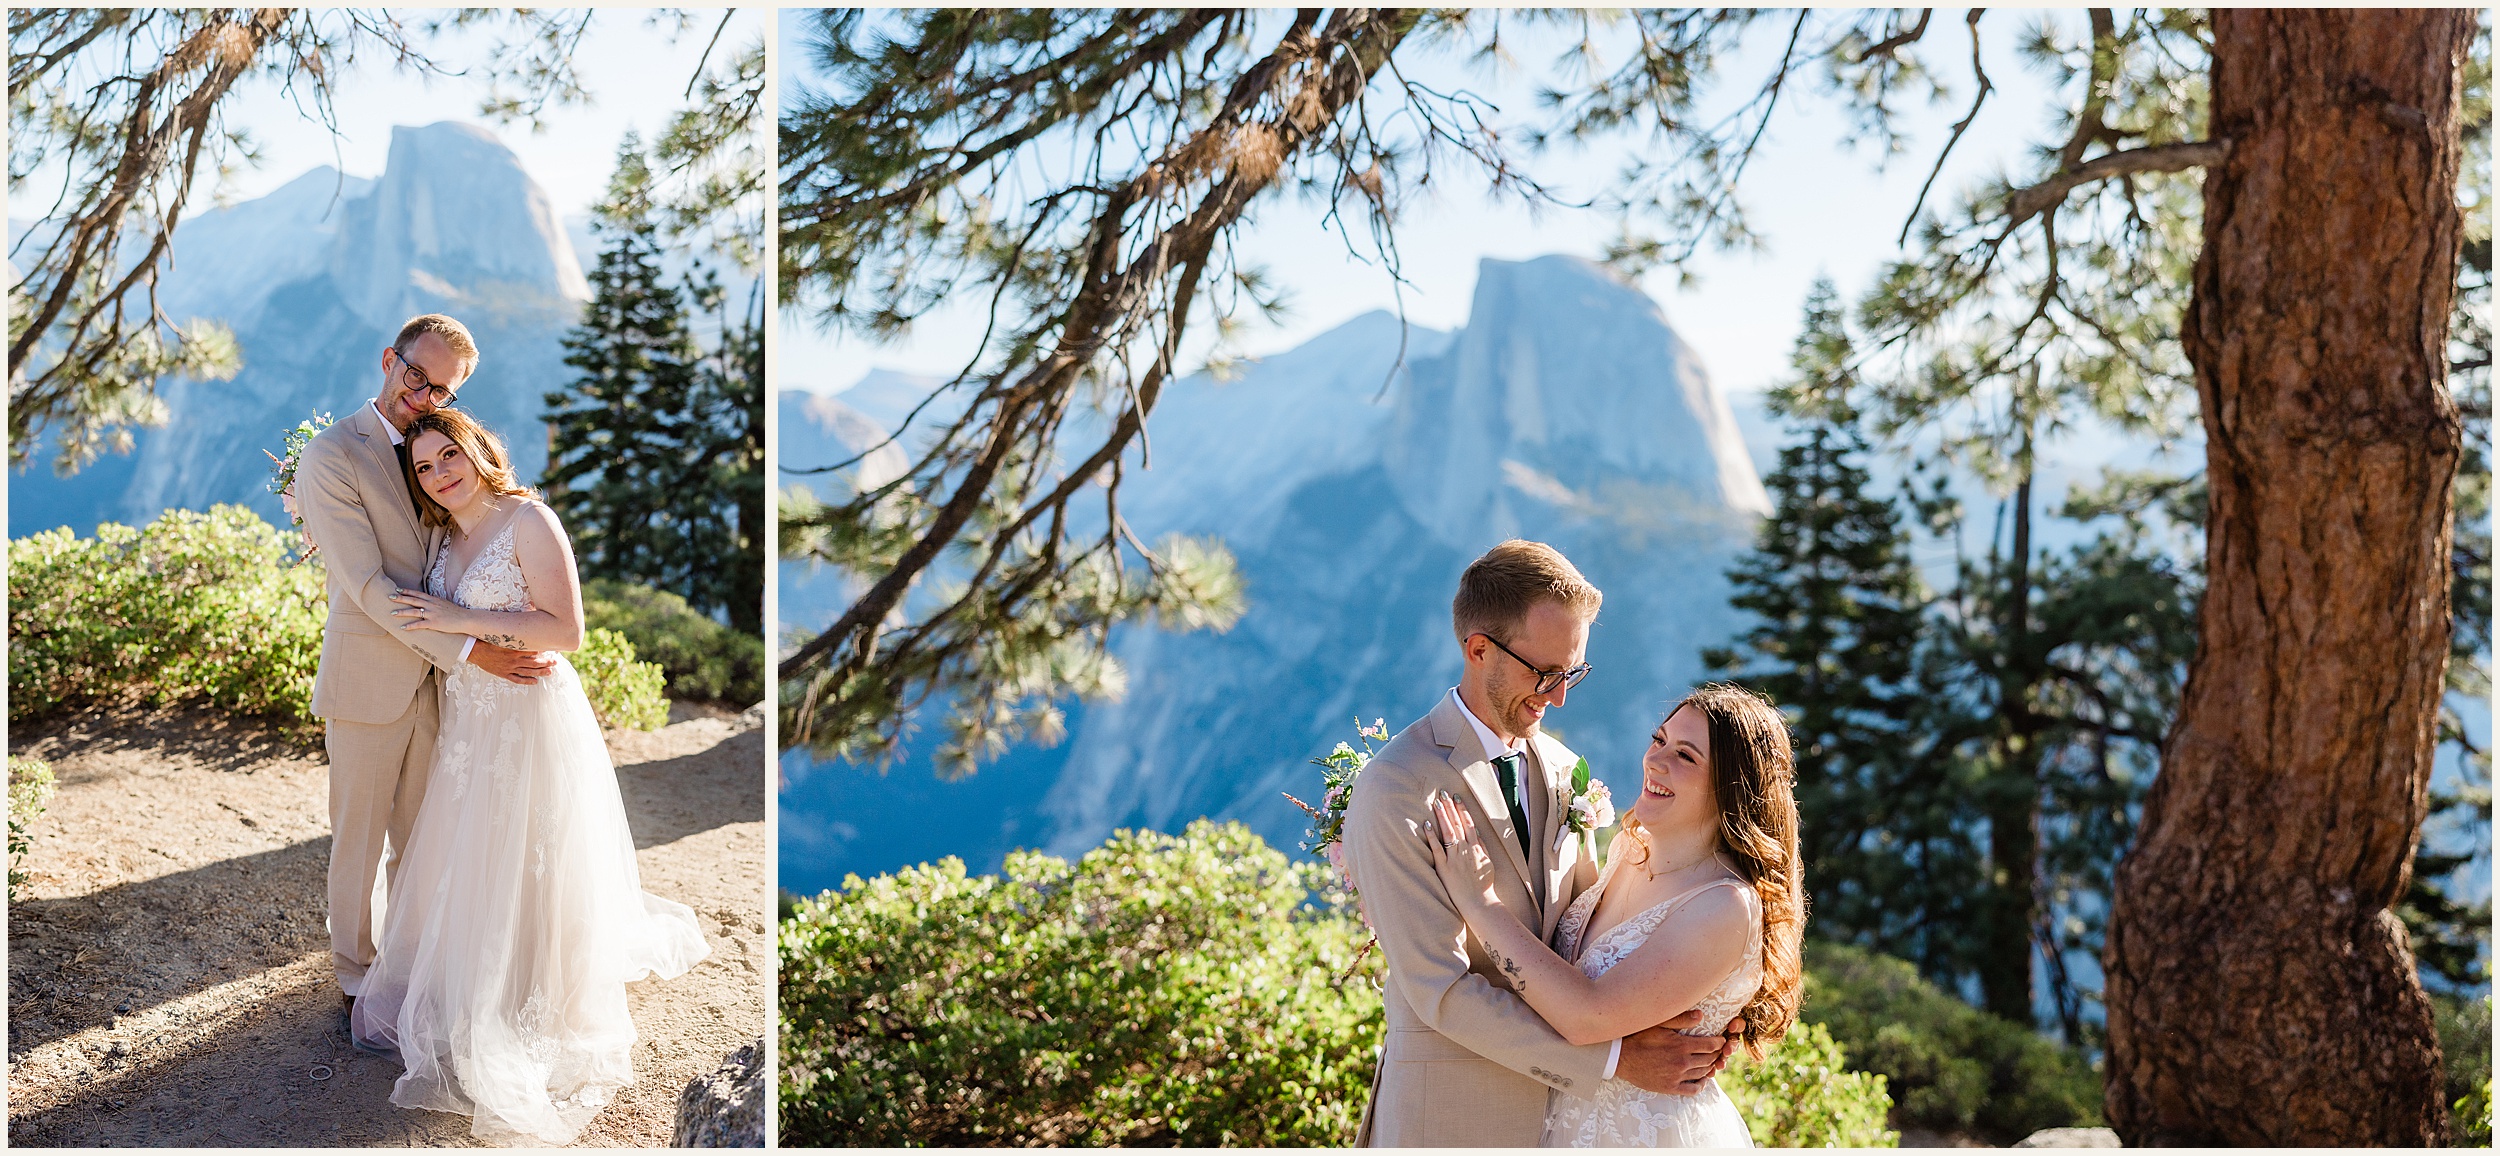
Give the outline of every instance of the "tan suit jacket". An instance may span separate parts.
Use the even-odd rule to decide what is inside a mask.
[[[394,629],[392,594],[399,588],[420,589],[443,530],[421,526],[389,433],[368,404],[318,434],[302,453],[296,481],[297,502],[325,565],[328,608],[312,701],[315,716],[367,724],[389,723],[407,714],[431,668],[456,668],[463,638],[440,632]]]
[[[1509,911],[1535,923],[1549,942],[1567,906],[1597,878],[1591,837],[1564,832],[1570,776],[1578,757],[1557,740],[1539,734],[1530,740],[1522,798],[1533,833],[1530,855],[1523,856],[1484,744],[1457,704],[1446,695],[1430,714],[1401,732],[1364,767],[1349,804],[1344,835],[1346,865],[1387,961],[1385,1046],[1357,1142],[1361,1146],[1534,1147],[1541,1135],[1550,1090],[1593,1097],[1612,1046],[1569,1044],[1512,991],[1467,927],[1435,871],[1427,799],[1445,790],[1467,807],[1495,855],[1495,887]]]

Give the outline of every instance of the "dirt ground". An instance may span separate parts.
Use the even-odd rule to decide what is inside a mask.
[[[324,885],[329,844],[326,757],[251,726],[199,711],[116,711],[11,728],[11,753],[49,761],[59,788],[33,828],[30,887],[8,910],[8,1144],[15,1146],[475,1146],[466,1117],[398,1108],[387,1101],[398,1063],[351,1048],[327,952]],[[666,1146],[681,1088],[764,1031],[773,957],[763,738],[757,718],[678,705],[664,730],[610,734],[645,889],[694,907],[713,952],[685,977],[631,986],[636,1078],[579,1138],[578,1146]]]

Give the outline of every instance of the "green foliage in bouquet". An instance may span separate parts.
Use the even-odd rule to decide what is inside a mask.
[[[706,700],[737,708],[750,707],[764,700],[764,650],[761,635],[734,629],[697,610],[678,594],[616,579],[592,577],[584,581],[583,594],[586,627],[619,632],[631,642],[637,657],[659,665],[666,675],[666,689],[671,697]]]
[[[667,724],[668,702],[663,695],[665,676],[657,664],[637,660],[634,644],[617,631],[593,628],[586,631],[581,648],[569,658],[582,682],[595,714],[605,726],[651,731]]]
[[[2102,1078],[2079,1051],[2038,1034],[2029,1027],[1976,1009],[1922,979],[1908,962],[1835,942],[1808,940],[1802,1020],[1825,1027],[1861,1070],[1884,1075],[1894,1102],[1892,1125],[1953,1133],[1974,1133],[1996,1144],[2009,1144],[2045,1128],[2101,1126]]]
[[[10,720],[25,721],[80,706],[136,698],[162,705],[195,701],[242,714],[265,716],[310,734],[309,705],[325,607],[320,569],[289,565],[290,538],[244,507],[221,504],[208,512],[168,510],[142,530],[107,522],[85,540],[63,527],[11,541],[9,549]]]
[[[1357,751],[1348,743],[1340,741],[1329,754],[1308,761],[1323,770],[1321,804],[1314,806],[1288,793],[1283,796],[1306,813],[1312,821],[1301,844],[1303,850],[1326,855],[1331,847],[1340,844],[1345,814],[1354,784],[1362,769],[1377,752],[1373,745],[1375,741],[1386,742],[1390,735],[1383,719],[1366,726],[1357,715],[1355,725],[1364,749]]]
[[[1290,861],[1242,826],[1198,821],[1179,837],[1125,830],[1075,863],[1028,851],[1009,856],[1003,876],[970,876],[954,857],[802,900],[780,928],[782,1142],[797,1145],[1348,1145],[1355,1135],[1383,1034],[1376,953],[1349,979],[1363,934],[1351,912],[1329,900],[1324,867]]]
[[[7,850],[9,862],[6,889],[7,897],[14,902],[28,877],[18,866],[31,849],[30,824],[42,811],[53,793],[54,780],[48,764],[39,760],[11,756],[7,760],[8,783]]]
[[[1755,1147],[1898,1147],[1898,1134],[1885,1128],[1892,1105],[1884,1075],[1847,1069],[1845,1051],[1820,1024],[1798,1023],[1758,1061],[1747,1059],[1740,1048],[1717,1080],[1745,1118]]]

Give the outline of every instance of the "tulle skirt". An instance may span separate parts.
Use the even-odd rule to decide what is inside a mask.
[[[1753,1144],[1743,1116],[1714,1079],[1706,1081],[1695,1095],[1683,1096],[1650,1093],[1619,1079],[1604,1080],[1594,1100],[1558,1094],[1553,1097],[1541,1145],[1550,1148],[1749,1148]]]
[[[351,1012],[351,1029],[361,1045],[397,1053],[405,1070],[390,1095],[396,1105],[471,1115],[476,1137],[501,1144],[569,1144],[617,1091],[633,1082],[631,1050],[636,1038],[623,985],[636,979],[682,975],[710,951],[690,907],[641,891],[633,843],[612,763],[577,674],[561,660],[552,676],[530,686],[511,684],[468,666],[446,681],[442,727],[428,789],[386,908],[377,956]]]

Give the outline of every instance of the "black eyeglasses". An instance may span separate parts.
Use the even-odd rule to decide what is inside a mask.
[[[402,364],[401,383],[404,388],[411,390],[425,390],[437,408],[455,406],[457,393],[455,389],[432,382],[425,372],[411,362],[394,346],[389,352]]]
[[[1558,688],[1576,687],[1590,672],[1593,665],[1585,662],[1566,669],[1549,671],[1540,668],[1517,654],[1488,633],[1477,632],[1539,677],[1535,692],[1540,695],[1549,694]]]

